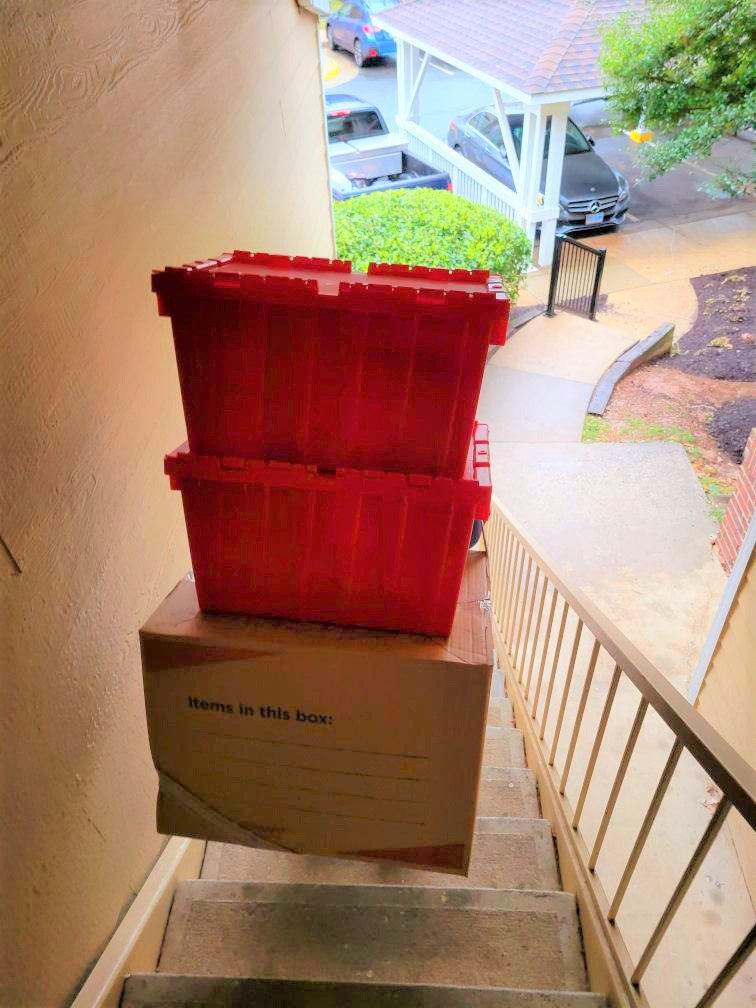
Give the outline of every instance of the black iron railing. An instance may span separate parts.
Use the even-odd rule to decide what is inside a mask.
[[[589,246],[567,236],[556,237],[546,314],[552,316],[557,308],[583,315],[591,319],[595,318],[596,305],[602,276],[606,251]]]

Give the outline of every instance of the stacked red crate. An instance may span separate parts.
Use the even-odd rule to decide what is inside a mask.
[[[490,495],[485,427],[472,428],[489,344],[504,342],[509,303],[498,279],[484,272],[372,265],[366,275],[353,273],[347,262],[237,252],[152,274],[160,312],[171,317],[189,445],[165,459],[172,485],[182,491],[198,592],[202,608],[444,634],[450,629],[473,519],[486,517]]]

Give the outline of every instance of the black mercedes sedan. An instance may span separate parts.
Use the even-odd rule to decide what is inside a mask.
[[[592,139],[587,137],[572,120],[568,118],[566,134],[565,152],[559,200],[560,207],[557,233],[598,229],[622,223],[629,204],[628,183],[622,175],[616,172],[595,152]],[[447,140],[450,146],[509,187],[514,188],[513,181],[497,115],[493,107],[483,107],[466,112],[454,118],[450,123]],[[519,157],[523,128],[523,114],[509,113],[508,117],[515,149]],[[541,177],[541,192],[545,183],[546,161],[545,155]],[[548,125],[544,150],[548,150],[549,129]]]

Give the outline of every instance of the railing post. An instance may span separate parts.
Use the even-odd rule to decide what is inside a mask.
[[[554,314],[554,307],[557,283],[559,275],[562,244],[562,236],[557,236],[555,240],[555,246],[554,255],[551,272],[546,315],[552,317]]]
[[[606,249],[601,249],[596,251],[598,252],[598,263],[596,268],[593,288],[590,306],[589,319],[595,320],[596,305],[603,272],[604,264],[606,253]]]

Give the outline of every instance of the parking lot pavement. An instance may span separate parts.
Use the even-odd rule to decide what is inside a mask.
[[[611,167],[625,175],[630,183],[631,203],[628,216],[621,230],[631,231],[715,217],[754,209],[754,200],[733,199],[723,194],[713,196],[704,190],[728,162],[745,168],[753,157],[754,145],[744,139],[726,138],[716,145],[710,158],[683,164],[653,182],[643,178],[640,156],[640,147],[623,134],[615,134],[606,123],[606,108],[603,102],[581,103],[575,110],[575,119],[586,133],[594,137],[597,151]],[[489,87],[454,68],[432,60],[420,91],[420,119],[422,124],[440,138],[445,139],[450,119],[465,109],[490,103],[493,99]],[[389,124],[393,127],[397,111],[396,68],[395,60],[387,60],[379,65],[364,67],[345,84],[338,84],[325,90],[343,90],[378,105]],[[343,59],[347,62],[351,58],[344,53]]]
[[[712,157],[695,162],[685,162],[665,175],[651,181],[644,178],[640,158],[640,147],[624,135],[613,133],[610,127],[600,126],[595,128],[587,128],[596,141],[596,150],[611,167],[625,175],[630,184],[631,204],[624,230],[635,230],[666,225],[736,213],[754,208],[753,200],[731,198],[724,194],[712,195],[704,187],[712,185],[726,164],[744,165],[753,154],[753,144],[735,137],[722,140],[715,146]]]

